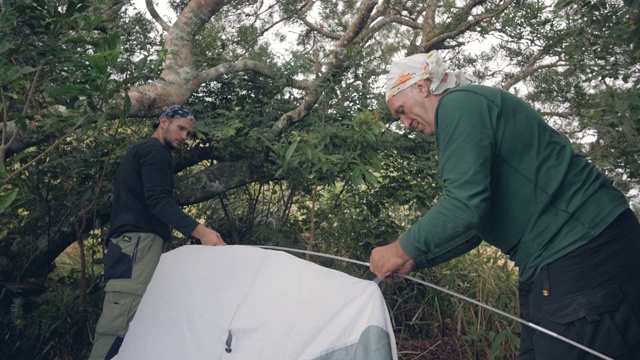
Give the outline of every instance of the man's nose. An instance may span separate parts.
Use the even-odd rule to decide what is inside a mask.
[[[408,129],[411,127],[411,120],[406,117],[402,116],[401,118],[400,116],[400,120],[407,130]]]

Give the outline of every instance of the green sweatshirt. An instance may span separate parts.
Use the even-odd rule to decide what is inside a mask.
[[[566,254],[589,241],[601,231],[628,206],[623,194],[612,186],[612,182],[587,161],[576,154],[567,138],[547,125],[534,109],[513,95],[500,89],[476,85],[471,85],[450,90],[440,100],[436,110],[435,135],[441,173],[444,183],[444,195],[430,211],[400,237],[400,245],[416,264],[417,268],[432,266],[462,254],[478,245],[481,239],[497,247],[519,266],[521,281],[531,281],[542,266]]]

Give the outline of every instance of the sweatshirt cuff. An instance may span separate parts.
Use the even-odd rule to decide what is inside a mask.
[[[194,220],[192,221],[194,222],[189,222],[191,223],[181,229],[176,229],[180,232],[186,237],[189,238],[195,229],[200,223]]]
[[[416,247],[414,243],[412,242],[411,237],[407,235],[411,229],[407,230],[407,231],[400,235],[399,240],[399,244],[402,249],[414,262],[416,270],[421,269],[425,267],[425,257],[421,253]]]
[[[449,240],[429,251],[421,250],[416,244],[411,234],[413,226],[400,236],[399,241],[401,247],[406,254],[413,259],[416,270],[428,267],[432,267],[452,259],[472,250],[480,244],[482,240],[475,232],[471,230],[461,234],[456,237]]]

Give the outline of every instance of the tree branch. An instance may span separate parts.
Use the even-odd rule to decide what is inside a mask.
[[[413,29],[418,30],[422,29],[422,26],[417,22],[407,18],[396,15],[390,15],[385,17],[378,23],[376,23],[376,26],[382,26],[386,24],[387,23],[396,23]]]
[[[4,164],[6,157],[7,150],[14,144],[20,135],[19,129],[15,126],[15,122],[11,122],[14,126],[12,135],[9,129],[9,127],[7,103],[4,96],[2,97],[3,107],[2,137],[0,143],[0,164]],[[36,87],[37,81],[41,73],[44,64],[42,61],[37,69],[31,84],[28,94],[23,107],[22,116],[25,117],[28,111],[30,102],[33,97]],[[8,142],[5,143],[7,133],[10,134],[10,138]]]
[[[434,37],[430,40],[425,43],[421,47],[422,51],[427,52],[431,50],[436,44],[441,43],[447,40],[455,37],[463,33],[468,30],[477,26],[483,21],[490,18],[494,17],[505,11],[512,4],[514,0],[506,0],[495,12],[491,13],[486,13],[478,16],[463,24],[456,29],[450,32],[445,33]]]
[[[145,3],[148,11],[151,16],[166,32],[170,31],[171,27],[159,14],[156,10],[152,0],[145,0]]]
[[[230,190],[259,180],[261,173],[262,161],[258,159],[252,162],[247,160],[243,160],[236,162],[220,163],[191,175],[187,178],[180,178],[176,179],[176,200],[179,205],[189,205],[199,203],[213,198]]]
[[[30,230],[25,235],[19,238],[20,241],[33,246],[27,254],[13,252],[11,245],[16,239],[14,234],[7,235],[0,238],[0,281],[15,281],[15,274],[19,273],[23,278],[38,278],[45,277],[51,270],[51,265],[61,252],[77,239],[77,235],[73,225],[78,218],[71,216],[57,214],[56,222],[62,218],[59,222],[60,226],[53,229],[46,230],[49,226],[47,221],[43,222],[41,218],[33,217],[25,222],[23,228]],[[221,163],[188,177],[176,177],[176,202],[180,205],[188,205],[208,200],[231,189],[242,186],[260,179],[262,162],[256,161],[251,163],[245,160],[233,163]],[[91,231],[96,224],[106,224],[109,220],[111,203],[104,196],[96,206],[95,217],[87,217],[85,233]],[[14,271],[16,267],[24,270]]]
[[[335,40],[340,40],[341,36],[342,35],[331,32],[324,28],[320,26],[316,25],[312,23],[304,17],[300,16],[299,18],[303,23],[306,26],[311,30],[321,34],[322,35],[328,38]]]
[[[62,141],[69,135],[79,127],[84,122],[79,122],[73,127],[65,134],[59,138],[51,145],[44,151],[34,158],[18,169],[13,172],[4,179],[0,179],[0,186],[8,183],[11,179],[24,170],[29,167],[33,164],[38,160],[46,155],[50,152]]]
[[[547,68],[556,67],[559,61],[559,60],[551,64],[542,65],[535,67],[536,63],[541,60],[544,56],[548,54],[548,50],[546,48],[542,48],[531,57],[528,62],[524,69],[519,73],[507,81],[502,87],[506,91],[508,91],[516,84],[530,76],[540,69]]]
[[[426,44],[428,40],[434,38],[440,31],[439,27],[436,24],[436,15],[439,3],[440,2],[434,1],[428,1],[426,7],[423,22],[421,29],[422,29],[422,36],[419,48],[425,48],[424,44]]]
[[[388,11],[389,11],[389,4],[390,0],[383,0],[379,5],[377,10],[374,11],[369,18],[366,25],[365,26],[366,28],[370,28],[372,24],[382,16]]]
[[[364,0],[358,11],[357,15],[336,45],[333,52],[333,60],[335,64],[342,63],[344,54],[339,50],[345,48],[349,44],[353,42],[364,29],[377,2],[372,0]]]
[[[0,140],[0,165],[3,165],[5,161],[5,157],[6,149],[9,148],[10,144],[5,144],[7,134],[9,130],[8,128],[9,124],[8,119],[7,121],[8,115],[7,105],[8,106],[5,96],[0,97],[2,104],[2,130]],[[11,135],[12,139],[18,135],[18,129],[14,129],[14,133]]]
[[[252,71],[272,79],[276,79],[280,76],[274,71],[263,63],[250,60],[241,60],[231,63],[226,63],[215,66],[215,67],[201,72],[199,76],[197,85],[207,82],[213,81],[226,74],[248,71]],[[286,85],[299,89],[304,89],[302,90],[310,89],[312,85],[310,81],[289,79]]]
[[[558,117],[562,118],[567,119],[571,118],[572,114],[564,112],[548,111],[540,111],[539,114],[544,117]]]
[[[273,128],[276,132],[280,132],[286,128],[306,117],[317,102],[322,94],[318,87],[319,84],[333,76],[337,76],[335,70],[341,68],[347,61],[347,50],[349,46],[363,30],[377,2],[372,0],[364,0],[358,10],[358,12],[347,30],[336,44],[333,49],[331,57],[326,69],[324,75],[318,78],[314,82],[314,86],[307,94],[302,103],[295,109],[285,114],[275,123]]]
[[[280,18],[281,19],[275,21],[271,24],[264,28],[260,30],[258,37],[264,36],[266,33],[279,24],[287,20],[289,20],[294,16],[288,16],[290,17],[286,17]]]
[[[194,34],[198,33],[211,17],[217,13],[225,4],[225,0],[191,0],[179,15],[176,21],[170,29],[165,40],[164,47],[168,52],[160,78],[152,83],[140,86],[130,90],[131,107],[133,116],[153,112],[159,112],[163,107],[173,104],[183,104],[202,82],[198,77],[200,73],[194,69],[193,64],[192,50]]]

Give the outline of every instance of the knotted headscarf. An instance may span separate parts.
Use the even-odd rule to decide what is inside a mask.
[[[153,126],[154,129],[158,127],[161,118],[166,117],[167,119],[180,118],[185,118],[191,121],[195,124],[195,118],[193,114],[185,107],[181,105],[173,105],[164,108],[162,113],[159,117],[157,122]]]
[[[440,54],[435,50],[428,53],[419,53],[396,61],[391,64],[390,70],[387,78],[385,100],[387,101],[401,91],[407,88],[420,80],[431,80],[430,90],[437,95],[448,89],[466,84],[470,82],[470,78],[461,71],[447,71]]]

